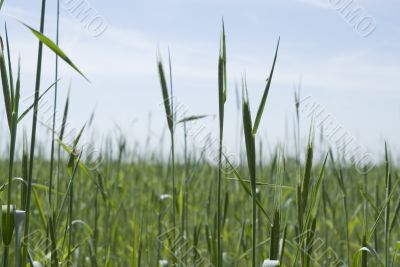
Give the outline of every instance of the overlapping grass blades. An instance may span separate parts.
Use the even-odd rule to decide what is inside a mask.
[[[13,70],[11,60],[11,52],[7,29],[5,26],[6,45],[7,57],[4,51],[3,41],[1,41],[0,62],[0,70],[2,82],[4,103],[10,136],[10,144],[9,157],[7,201],[6,210],[3,209],[3,220],[2,228],[5,251],[3,259],[4,265],[8,266],[8,248],[13,236],[14,227],[12,222],[15,212],[12,204],[13,188],[12,186],[16,143],[18,125],[21,121],[33,109],[32,132],[30,142],[30,152],[28,152],[27,144],[28,142],[25,133],[23,141],[22,168],[23,176],[22,180],[27,184],[22,186],[21,195],[21,207],[23,210],[25,223],[22,250],[22,255],[16,252],[18,266],[25,266],[28,257],[29,235],[31,199],[33,180],[32,182],[34,165],[37,121],[39,100],[58,82],[57,77],[54,84],[47,89],[44,93],[40,94],[43,45],[44,44],[50,48],[59,57],[60,57],[81,75],[84,76],[82,72],[76,67],[69,58],[59,47],[43,34],[46,1],[42,0],[40,31],[35,30],[31,27],[25,24],[39,40],[38,57],[36,72],[36,78],[34,99],[34,103],[19,115],[20,90],[21,85],[20,80],[20,61],[18,61],[17,79],[14,85]],[[53,242],[53,250],[56,251],[55,242],[55,231],[54,227],[50,227],[48,231]],[[54,260],[52,266],[58,266],[58,260]],[[52,190],[49,190],[49,202],[51,202],[51,194]],[[53,224],[54,220],[50,218],[48,224]],[[22,239],[19,232],[18,240]],[[35,200],[38,201],[36,193],[35,194]],[[49,187],[52,188],[52,182]],[[53,132],[55,127],[53,125]]]
[[[88,168],[82,158],[81,141],[83,130],[79,131],[70,147],[65,140],[68,133],[67,120],[70,101],[67,97],[61,124],[53,120],[52,135],[51,162],[42,154],[31,152],[39,150],[34,138],[29,140],[24,132],[22,142],[22,157],[18,157],[17,130],[20,122],[32,111],[35,117],[39,112],[37,104],[51,89],[55,88],[54,115],[57,104],[58,77],[56,72],[55,82],[43,92],[39,92],[41,74],[38,70],[35,92],[35,102],[22,112],[19,111],[20,67],[13,69],[11,48],[6,29],[3,49],[0,54],[0,65],[7,131],[7,160],[0,160],[0,172],[5,181],[0,187],[0,196],[6,204],[2,208],[3,265],[12,266],[13,253],[26,263],[39,261],[46,266],[158,266],[170,265],[190,266],[190,262],[209,260],[213,265],[242,266],[260,266],[265,258],[264,266],[315,266],[327,251],[335,251],[346,265],[359,266],[397,266],[400,247],[398,243],[398,214],[400,210],[398,168],[389,153],[388,145],[385,146],[385,162],[367,175],[358,175],[345,161],[337,159],[345,152],[330,153],[331,164],[327,164],[328,157],[318,151],[310,137],[303,158],[296,151],[296,160],[286,155],[271,150],[271,161],[262,160],[268,152],[257,150],[266,142],[256,139],[259,133],[278,53],[279,41],[255,120],[252,119],[246,81],[243,81],[242,121],[249,177],[242,176],[243,164],[234,166],[221,152],[226,124],[227,79],[225,30],[223,24],[218,62],[218,80],[219,152],[213,151],[219,158],[218,167],[204,159],[205,150],[199,155],[190,150],[190,124],[205,117],[193,115],[177,120],[175,116],[172,83],[171,59],[169,62],[169,84],[160,59],[157,64],[168,127],[171,137],[171,164],[168,169],[172,174],[172,206],[168,196],[165,206],[161,207],[160,192],[164,193],[167,186],[160,178],[168,167],[163,161],[162,149],[153,151],[150,158],[128,149],[123,139],[107,141],[105,146],[106,160],[102,168],[94,171]],[[25,257],[10,245],[21,236],[13,225],[19,224],[14,214],[19,206],[31,217],[31,228],[24,228],[27,235],[42,229],[49,246],[35,253],[36,240],[29,238],[23,242]],[[184,157],[175,161],[175,127],[184,125]],[[179,220],[181,233],[162,244],[157,238],[173,225],[176,231],[175,219]],[[231,168],[233,179],[221,172],[221,165],[225,160]],[[34,35],[43,43],[52,46],[40,31]],[[176,246],[179,240],[194,250],[182,251],[182,246]],[[319,233],[324,233],[322,251],[317,242]],[[172,208],[173,220],[166,219]],[[331,262],[321,260],[322,264],[330,266]],[[184,183],[176,184],[182,176]],[[295,114],[299,117],[299,105]],[[90,179],[78,179],[82,175]],[[260,182],[267,175],[267,181]],[[300,100],[296,94],[296,104]],[[65,177],[61,181],[55,177]],[[16,258],[17,266],[22,266]],[[81,218],[89,221],[84,223]]]
[[[171,96],[169,93],[164,70],[163,65],[160,58],[158,58],[157,67],[158,65],[158,71],[162,93],[165,112],[167,120],[168,127],[170,135],[171,145],[171,165],[172,187],[172,221],[173,229],[176,229],[176,208],[177,204],[176,193],[177,195],[176,188],[175,165],[175,139],[174,135],[175,129],[175,117],[173,103],[172,73],[171,60],[170,55],[169,58],[170,80],[170,88]],[[173,261],[176,261],[175,256],[173,256]]]
[[[10,243],[11,243],[14,231],[14,216],[16,207],[12,203],[12,185],[14,169],[15,149],[16,145],[17,131],[18,118],[20,95],[20,67],[18,64],[18,71],[16,84],[15,87],[12,72],[13,72],[12,68],[7,29],[5,26],[8,66],[8,73],[4,53],[3,44],[1,40],[2,45],[0,53],[0,69],[2,82],[5,107],[9,131],[10,141],[9,152],[8,175],[7,205],[2,207],[2,231],[4,250],[3,262],[6,267],[8,264],[8,256]]]
[[[243,93],[242,110],[243,128],[244,134],[248,168],[250,177],[251,188],[252,204],[252,267],[256,266],[256,254],[257,232],[256,222],[257,220],[257,198],[256,194],[257,188],[256,160],[255,137],[259,125],[261,120],[269,90],[272,78],[273,70],[275,66],[279,44],[279,40],[278,43],[271,72],[266,85],[260,105],[258,111],[256,119],[253,126],[251,114],[248,94],[247,83],[245,79],[242,81]]]

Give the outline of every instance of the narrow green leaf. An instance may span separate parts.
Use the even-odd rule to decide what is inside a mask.
[[[224,20],[222,20],[222,27],[221,46],[221,50],[220,55],[222,62],[222,73],[221,73],[223,77],[223,103],[225,103],[227,99],[227,62],[226,43],[226,38],[225,31]]]
[[[20,23],[21,23],[26,27],[44,44],[58,56],[62,59],[76,71],[84,78],[89,82],[91,82],[89,80],[79,69],[65,53],[50,39],[43,34],[31,27],[24,23],[20,21]]]
[[[303,182],[302,187],[302,210],[305,211],[307,204],[309,195],[309,191],[311,176],[312,165],[313,157],[313,145],[311,141],[309,141],[309,144],[307,148],[307,156]]]
[[[227,94],[227,85],[226,80],[227,76],[226,69],[227,60],[226,45],[226,40],[225,27],[224,20],[222,20],[222,55],[224,66],[224,102],[225,102],[227,98],[226,92]]]
[[[202,119],[208,117],[208,115],[196,115],[192,116],[186,117],[182,119],[177,122],[178,124],[181,123],[193,121]]]
[[[400,197],[397,202],[393,217],[391,223],[390,232],[392,232],[394,228],[395,227],[399,212],[400,212]]]
[[[244,179],[243,179],[235,168],[226,156],[225,157],[225,158],[230,168],[233,172],[234,174],[237,178],[243,188],[250,197],[252,196],[251,190],[247,185]],[[256,201],[257,205],[262,212],[265,216],[270,223],[271,221],[271,219],[267,212],[266,212],[258,198],[256,198]]]
[[[12,113],[12,103],[10,89],[9,85],[7,69],[3,52],[3,50],[0,50],[0,70],[2,82],[4,100],[5,104],[5,109],[7,117],[8,124],[11,131]]]
[[[287,186],[278,184],[274,184],[270,183],[262,182],[257,181],[256,184],[258,186],[264,186],[276,189],[287,190],[296,190],[296,188],[291,186]],[[234,178],[227,178],[227,180],[229,180],[241,182],[250,183],[251,185],[251,181],[246,179],[238,180],[240,179]]]
[[[18,118],[18,123],[23,120],[26,115],[34,108],[34,104],[31,104]],[[39,97],[39,101],[56,85],[59,80],[58,80],[47,88]],[[18,85],[19,83],[19,77],[18,79]],[[16,87],[19,88],[19,85]]]
[[[69,108],[70,94],[70,90],[69,88],[68,94],[64,108],[63,117],[60,132],[59,137],[60,141],[62,141],[64,137],[64,134],[66,129],[68,114]]]
[[[15,106],[14,108],[15,102],[14,104],[15,97],[13,76],[12,71],[11,59],[11,55],[9,41],[7,27],[5,23],[5,27],[6,45],[7,52],[8,68],[9,80],[10,90],[11,106],[13,113],[15,110]]]
[[[169,94],[163,67],[161,60],[158,61],[158,66],[159,76],[162,92],[165,110],[167,118],[167,121],[170,132],[173,132],[173,116],[171,108]]]
[[[243,102],[243,123],[245,139],[247,155],[248,166],[250,175],[250,179],[252,184],[252,188],[256,188],[256,171],[255,146],[254,137],[252,133],[252,126],[251,115],[249,105],[247,100],[246,100],[244,101]]]
[[[224,111],[224,76],[223,72],[224,72],[223,58],[221,57],[219,57],[218,64],[218,81],[219,105],[219,114],[220,132],[222,136],[223,131]]]
[[[269,91],[275,66],[276,61],[279,47],[280,39],[279,37],[277,45],[274,59],[271,71],[269,76],[267,79],[266,85],[262,99],[259,107],[254,125],[253,132],[253,134],[256,134],[257,130],[258,130],[259,126],[262,116],[265,106]]]
[[[386,208],[394,194],[395,190],[392,190],[390,194],[385,200],[385,202],[378,215],[376,219],[374,224],[370,230],[367,236],[367,241],[368,243],[371,239],[375,231],[377,226],[378,226],[379,222],[382,218],[383,215],[384,217],[384,212]],[[393,188],[395,188],[399,185],[400,181],[400,179],[399,178],[393,186]]]
[[[42,224],[43,224],[44,229],[47,229],[47,221],[44,212],[44,210],[39,197],[36,191],[37,190],[32,189],[32,190],[34,197],[35,202],[38,209]]]

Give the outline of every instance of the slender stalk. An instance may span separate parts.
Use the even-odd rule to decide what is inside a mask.
[[[386,142],[385,144],[385,169],[386,173],[385,182],[385,198],[388,202],[387,206],[385,208],[384,228],[385,238],[385,266],[389,266],[390,256],[389,251],[390,237],[389,233],[390,211],[390,202],[389,197],[391,193],[391,174],[389,156]]]
[[[39,41],[38,49],[38,53],[36,75],[35,89],[34,98],[34,106],[32,123],[31,144],[29,161],[28,178],[28,187],[26,203],[26,222],[24,234],[24,243],[23,247],[22,260],[22,266],[26,266],[26,261],[28,254],[29,237],[30,215],[31,189],[32,187],[33,171],[35,152],[36,134],[37,124],[38,108],[40,92],[41,72],[42,67],[42,63],[43,43]],[[45,14],[46,0],[42,0],[41,7],[40,32],[41,33],[45,32],[44,31]]]
[[[174,230],[176,227],[176,208],[175,210],[176,204],[176,190],[175,169],[175,139],[174,135],[175,129],[175,121],[174,100],[173,92],[172,73],[172,67],[170,50],[168,48],[168,57],[169,75],[171,104],[170,109],[171,107],[172,125],[173,125],[170,132],[171,136],[171,161],[172,175],[173,197],[173,222]]]
[[[256,189],[253,185],[252,187],[252,266],[255,267],[256,265],[256,248],[257,238],[256,240],[257,234],[257,228],[256,221],[257,217],[256,200],[257,196],[256,195]]]
[[[343,194],[343,203],[345,212],[346,232],[346,247],[347,251],[346,252],[348,264],[349,267],[350,265],[350,240],[349,223],[349,219],[347,199],[346,194]]]
[[[53,207],[52,204],[52,200],[53,178],[54,171],[55,145],[55,140],[56,118],[57,107],[58,85],[58,56],[56,53],[55,62],[55,81],[53,107],[52,129],[51,149],[50,164],[49,186],[49,203],[51,208]],[[56,43],[58,47],[59,41],[59,0],[57,0],[57,11],[56,32]]]
[[[367,210],[368,206],[367,198],[365,196],[363,206],[363,234],[362,247],[366,247],[367,245],[366,239],[368,222]],[[361,266],[363,266],[363,267],[368,265],[368,256],[367,251],[363,251],[362,254],[362,261]],[[367,184],[368,179],[368,175],[366,171],[365,170],[364,177],[364,194],[367,194],[368,190],[368,182]]]
[[[74,190],[74,185],[73,181],[71,181],[71,185],[69,193],[69,199],[68,218],[68,222],[69,220],[68,226],[69,230],[68,234],[68,251],[67,262],[67,266],[70,267],[72,262],[71,263],[70,257],[72,252],[72,248],[73,238],[72,240],[73,234],[72,226],[73,216],[73,206]]]
[[[3,259],[3,266],[8,266],[9,251],[9,247],[8,246],[4,246]]]
[[[51,142],[51,152],[50,161],[49,184],[49,193],[48,198],[49,196],[50,216],[51,218],[49,219],[48,226],[50,229],[50,221],[54,223],[54,210],[52,198],[53,184],[54,169],[55,147],[55,140],[56,118],[57,107],[58,85],[58,56],[56,53],[55,62],[55,86],[53,106],[53,115],[52,128],[51,135],[52,133]],[[56,240],[52,240],[50,237],[51,247],[51,266],[53,267],[58,266],[57,252],[56,245]],[[59,0],[57,0],[57,8],[56,31],[56,45],[59,46],[59,25],[60,5]],[[55,233],[56,235],[55,227],[53,227],[54,231],[54,238],[56,238]]]
[[[243,106],[242,110],[243,114],[243,122],[246,147],[248,167],[250,176],[251,186],[252,210],[252,267],[256,267],[256,235],[257,231],[256,218],[256,202],[257,198],[256,193],[256,160],[255,147],[252,122],[247,92],[247,88],[244,82],[244,89],[246,93],[243,93]]]
[[[171,97],[169,96],[167,83],[166,80],[162,63],[160,57],[158,60],[158,69],[163,98],[166,117],[171,140],[171,161],[172,183],[172,216],[173,228],[176,229],[176,204],[175,175],[175,150],[174,129],[175,125],[174,116],[174,108],[172,102],[173,97],[172,82],[172,74],[171,59],[169,54],[170,85],[171,89],[170,93]],[[175,239],[175,230],[173,236]]]
[[[183,123],[184,133],[184,162],[185,166],[184,171],[184,175],[183,194],[183,205],[182,210],[183,208],[182,215],[182,232],[185,236],[187,233],[187,227],[186,229],[187,221],[187,208],[188,194],[187,190],[188,184],[188,180],[189,170],[188,172],[189,165],[187,151],[187,129],[186,122]]]
[[[176,211],[175,206],[177,202],[176,201],[176,194],[175,167],[175,145],[174,134],[172,130],[171,135],[171,162],[172,188],[173,205],[172,210],[173,226],[175,230],[176,226]]]
[[[224,123],[224,105],[226,101],[226,52],[225,35],[224,22],[222,22],[222,31],[220,53],[218,65],[218,92],[219,96],[218,100],[219,104],[219,145],[218,154],[218,171],[217,194],[217,266],[222,266],[222,233],[222,229],[221,220],[222,216],[221,211],[222,199],[221,201],[222,171],[222,158]]]

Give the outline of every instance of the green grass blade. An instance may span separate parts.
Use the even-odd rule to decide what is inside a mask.
[[[10,89],[6,64],[3,51],[2,49],[0,52],[0,70],[2,82],[4,100],[5,104],[5,109],[9,128],[10,128],[11,131],[12,113],[12,102]]]
[[[164,106],[167,118],[167,121],[170,132],[173,132],[173,116],[170,103],[170,99],[168,91],[168,88],[162,63],[160,59],[158,62],[158,68],[159,76],[162,92],[164,104]]]
[[[182,119],[177,122],[178,124],[182,123],[189,122],[202,119],[207,117],[210,115],[196,115],[192,116],[186,117]]]
[[[62,59],[76,71],[85,79],[89,82],[91,82],[89,80],[80,70],[64,52],[50,39],[46,36],[45,35],[26,24],[22,22],[19,23],[21,23],[31,31],[39,40],[41,42],[44,44],[58,56]]]
[[[312,165],[313,159],[313,145],[310,139],[308,147],[307,148],[307,156],[305,169],[302,187],[302,211],[304,212],[306,208],[308,200],[309,195],[309,191],[311,176]]]
[[[28,115],[30,111],[34,108],[34,104],[30,105],[18,118],[18,122],[17,120],[18,123],[22,121],[26,115]],[[47,88],[39,97],[39,101],[56,85],[58,81],[54,83]],[[19,79],[18,80],[19,82]]]
[[[222,44],[221,45],[221,56],[223,68],[222,75],[223,73],[223,102],[225,103],[227,99],[227,62],[226,43],[226,38],[225,29],[224,20],[222,20],[222,35],[221,40]]]
[[[11,56],[9,41],[7,27],[5,23],[5,27],[6,45],[7,51],[8,69],[9,79],[10,91],[11,105],[13,112],[15,108],[14,107],[15,103],[14,102],[15,99],[14,84],[12,71]]]
[[[265,87],[261,102],[260,103],[253,129],[253,134],[256,134],[259,127],[259,126],[262,116],[265,106],[266,102],[269,92],[273,74],[277,57],[278,52],[279,48],[280,39],[278,39],[275,55],[271,71],[266,83],[266,87]]]
[[[68,115],[69,111],[70,95],[70,90],[69,90],[67,98],[64,106],[63,117],[60,131],[59,138],[62,141],[64,137],[65,130],[66,130]]]
[[[247,194],[251,197],[252,195],[251,189],[247,186],[246,181],[240,175],[236,169],[232,164],[226,156],[225,158],[230,168],[237,179],[240,183],[240,184]],[[270,224],[272,222],[270,217],[264,208],[261,202],[260,202],[257,197],[256,200],[257,205],[262,212],[264,214]]]
[[[244,130],[245,140],[247,155],[248,166],[250,175],[250,177],[252,188],[256,188],[256,169],[255,148],[254,137],[252,133],[252,126],[251,115],[248,101],[246,99],[243,103],[243,124]]]

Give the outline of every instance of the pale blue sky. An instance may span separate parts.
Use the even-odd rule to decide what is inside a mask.
[[[400,16],[400,0],[373,1],[369,0],[354,1],[370,16],[376,21],[376,30],[364,39],[332,6],[333,0],[291,0],[269,1],[214,0],[178,1],[86,1],[107,21],[108,27],[104,34],[96,38],[90,35],[73,15],[64,8],[61,9],[61,41],[60,46],[91,80],[89,84],[62,64],[60,89],[65,96],[70,79],[72,83],[71,125],[80,126],[89,118],[92,111],[96,106],[96,118],[97,140],[116,129],[115,124],[119,125],[130,140],[144,140],[148,132],[148,113],[152,114],[151,128],[155,146],[165,124],[164,111],[160,105],[161,95],[156,68],[156,52],[158,47],[166,61],[168,46],[172,54],[175,93],[180,101],[188,107],[191,114],[217,114],[217,62],[221,17],[225,20],[227,33],[229,86],[228,90],[226,144],[234,151],[236,136],[236,117],[234,84],[246,72],[253,108],[257,107],[272,60],[277,39],[281,36],[281,45],[274,77],[262,126],[262,136],[266,136],[270,145],[284,140],[286,121],[292,129],[294,114],[293,90],[302,76],[302,96],[313,96],[350,132],[357,137],[358,142],[376,154],[383,149],[383,140],[387,140],[396,152],[400,147],[398,135],[400,131]],[[33,90],[37,44],[32,35],[11,18],[16,17],[38,29],[41,1],[6,0],[2,12],[9,25],[10,38],[15,56],[20,53],[22,58],[23,94],[28,97]],[[54,69],[54,55],[46,52],[43,79],[43,89],[52,82]],[[48,1],[46,35],[54,39],[55,33],[55,1]],[[216,129],[217,121],[211,118],[204,121],[211,132]],[[303,116],[302,121],[309,122],[308,118]]]

